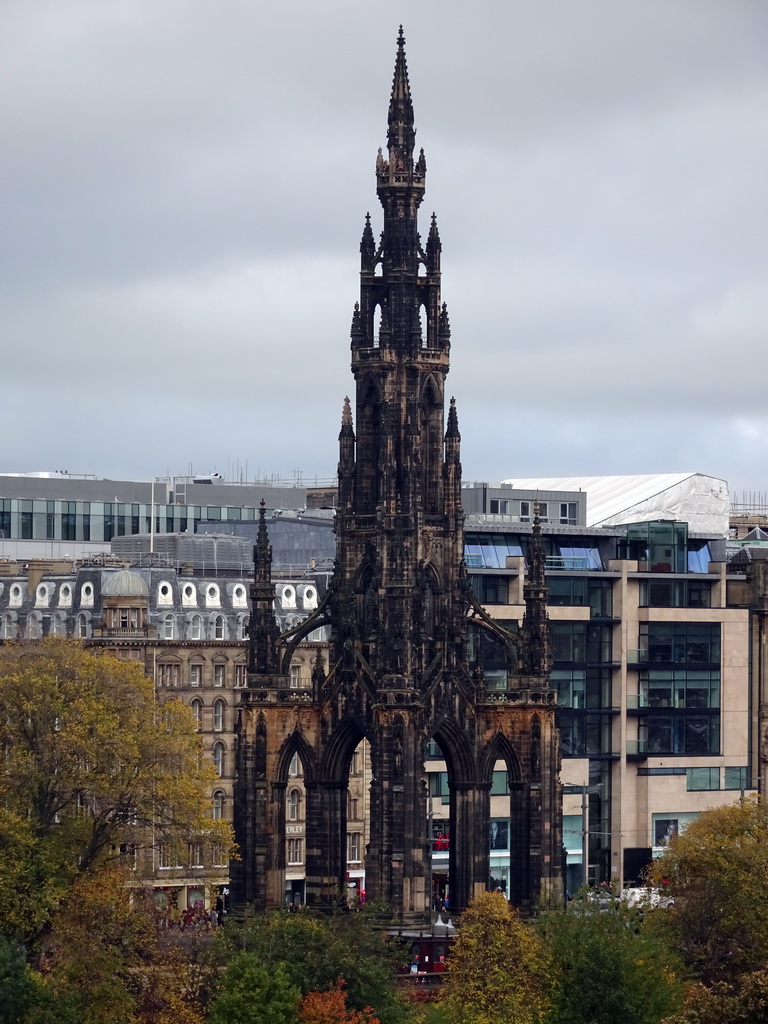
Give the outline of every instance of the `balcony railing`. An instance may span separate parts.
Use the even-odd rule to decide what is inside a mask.
[[[545,569],[553,571],[598,571],[603,569],[602,563],[596,566],[588,556],[553,556],[546,556],[545,563]]]

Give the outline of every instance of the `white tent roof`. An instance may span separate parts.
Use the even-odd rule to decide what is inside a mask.
[[[728,536],[729,499],[727,481],[698,473],[671,473],[665,474],[581,477],[507,479],[502,482],[520,489],[550,491],[585,491],[587,495],[587,526],[606,526],[663,519],[687,522],[692,532],[714,536]]]

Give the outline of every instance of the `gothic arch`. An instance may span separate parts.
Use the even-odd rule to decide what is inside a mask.
[[[278,754],[275,772],[275,781],[283,783],[288,782],[290,764],[295,753],[303,766],[304,780],[305,784],[312,784],[317,779],[317,767],[314,752],[307,742],[298,725],[291,734],[284,742]]]
[[[481,754],[480,769],[482,778],[488,782],[492,779],[495,763],[500,760],[506,762],[510,783],[523,781],[523,775],[519,757],[513,744],[505,734],[499,729]]]
[[[354,751],[362,739],[367,738],[367,732],[363,724],[356,716],[347,715],[339,724],[331,735],[323,752],[319,775],[322,780],[328,782],[343,782],[347,780],[349,767]]]
[[[458,723],[445,715],[431,730],[429,737],[437,742],[443,754],[448,769],[449,781],[465,782],[473,779],[475,775],[475,759],[464,729]]]

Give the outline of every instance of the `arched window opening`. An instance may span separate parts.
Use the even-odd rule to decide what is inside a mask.
[[[301,798],[301,794],[299,790],[294,788],[289,792],[288,807],[288,818],[292,821],[298,821],[300,817]]]
[[[221,777],[224,775],[225,765],[225,750],[223,742],[218,742],[214,744],[212,758],[214,766],[218,776]]]
[[[225,795],[223,791],[219,790],[213,793],[212,810],[212,816],[214,820],[222,820],[224,816],[224,809]]]
[[[224,727],[224,710],[225,706],[223,700],[219,699],[214,702],[213,717],[213,729],[218,732],[222,731]]]

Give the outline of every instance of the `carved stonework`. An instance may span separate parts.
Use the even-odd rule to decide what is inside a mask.
[[[549,688],[549,647],[544,570],[537,516],[529,561],[525,619],[520,642],[487,616],[471,594],[463,554],[460,436],[455,402],[444,408],[451,339],[447,311],[440,294],[441,244],[434,216],[425,251],[421,247],[416,220],[425,189],[426,162],[422,152],[415,161],[413,110],[401,31],[389,109],[387,156],[378,153],[375,179],[385,221],[381,244],[376,250],[369,217],[361,241],[360,298],[354,309],[351,332],[355,401],[344,403],[339,441],[339,498],[336,521],[337,557],[327,602],[292,637],[326,624],[331,627],[327,672],[319,656],[299,714],[286,716],[271,693],[297,699],[280,667],[286,664],[274,623],[266,526],[256,549],[249,685],[243,696],[237,751],[236,836],[243,858],[231,865],[234,904],[253,903],[260,909],[280,906],[283,898],[285,809],[282,804],[290,759],[297,753],[305,766],[307,835],[306,898],[314,906],[332,905],[345,881],[346,786],[352,753],[363,738],[369,741],[373,780],[370,791],[370,840],[365,863],[367,896],[391,902],[403,921],[429,921],[430,892],[424,752],[430,738],[443,749],[451,786],[449,872],[452,910],[459,911],[488,881],[490,788],[496,761],[506,762],[511,794],[510,899],[532,907],[542,894],[560,892],[562,859],[554,695]],[[505,684],[485,673],[481,652],[485,643],[502,647],[508,668]],[[268,765],[271,798],[260,785]],[[381,312],[381,330],[373,337],[376,312]]]

